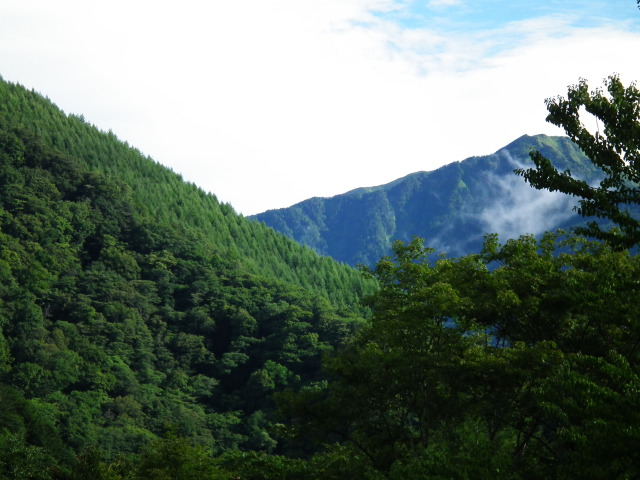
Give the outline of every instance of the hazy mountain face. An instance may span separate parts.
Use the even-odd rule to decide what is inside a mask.
[[[581,151],[567,138],[542,136],[522,137],[491,155],[471,158],[445,166],[432,172],[418,172],[379,187],[363,188],[330,198],[312,198],[288,208],[268,211],[253,217],[316,251],[352,265],[360,263],[372,265],[383,255],[388,254],[393,240],[409,240],[414,236],[425,237],[426,243],[439,251],[455,256],[477,252],[486,233],[499,233],[501,240],[529,233],[539,235],[545,231],[569,227],[583,220],[572,210],[576,200],[561,193],[535,190],[512,171],[531,164],[528,153],[535,147],[562,170],[570,169],[572,174],[594,181],[596,172]]]

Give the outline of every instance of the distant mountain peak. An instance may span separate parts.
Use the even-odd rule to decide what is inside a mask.
[[[393,240],[409,240],[414,236],[424,237],[428,245],[452,255],[460,255],[477,251],[480,247],[485,234],[497,232],[503,239],[527,233],[539,234],[545,230],[568,226],[581,220],[572,210],[572,200],[560,194],[534,190],[512,171],[516,168],[529,165],[529,151],[538,149],[561,169],[571,168],[572,173],[590,179],[595,175],[592,165],[584,155],[568,138],[543,135],[523,135],[491,155],[477,156],[449,164],[432,171],[421,171],[409,174],[383,185],[357,188],[335,197],[309,199],[287,208],[267,211],[252,217],[320,253],[352,265],[360,263],[371,265],[388,253]]]

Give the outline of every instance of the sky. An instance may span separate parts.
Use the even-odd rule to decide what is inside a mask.
[[[567,86],[584,77],[596,89],[609,74],[618,73],[625,84],[640,79],[640,11],[634,0],[185,0],[168,2],[163,0],[1,0],[0,5],[0,74],[4,79],[41,92],[67,113],[77,114],[104,131],[113,131],[118,137],[246,215],[288,206],[315,196],[330,197],[356,188],[384,184],[413,172],[429,170],[473,156],[492,153],[524,134],[563,134],[561,130],[545,122],[545,98],[566,94]]]

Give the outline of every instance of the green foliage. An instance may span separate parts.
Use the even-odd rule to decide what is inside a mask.
[[[88,479],[97,480],[120,480],[124,478],[130,478],[127,474],[131,467],[122,459],[118,459],[109,464],[103,462],[99,453],[95,448],[89,448],[82,454],[78,456],[69,476],[69,480],[84,480]]]
[[[640,221],[629,208],[640,204],[640,191],[638,187],[640,180],[640,93],[634,83],[625,88],[618,76],[613,74],[605,82],[606,92],[601,89],[590,91],[586,80],[581,79],[577,85],[570,86],[566,98],[560,96],[546,100],[548,112],[547,121],[564,129],[568,136],[578,145],[600,172],[599,185],[595,186],[583,179],[574,178],[569,170],[560,172],[538,151],[534,150],[530,155],[537,168],[515,171],[536,188],[562,192],[578,197],[580,205],[576,209],[579,214],[586,217],[596,217],[609,220],[620,229],[606,231],[595,221],[589,222],[587,227],[581,228],[577,232],[610,242],[620,248],[628,248],[640,243]],[[592,134],[580,118],[583,109],[598,121],[598,130]]]
[[[211,458],[203,447],[191,444],[184,438],[170,438],[159,440],[150,445],[147,450],[142,453],[136,474],[136,479],[143,480],[211,480],[225,478],[213,464]]]
[[[275,432],[275,407],[271,393],[316,382],[325,376],[320,369],[321,357],[335,348],[361,322],[352,309],[339,314],[324,296],[290,283],[249,273],[238,261],[219,252],[199,230],[149,217],[149,211],[138,206],[129,185],[98,172],[89,172],[82,163],[55,150],[22,128],[0,128],[4,159],[0,166],[0,427],[12,456],[1,457],[7,478],[30,478],[32,469],[20,465],[45,465],[34,478],[45,478],[58,467],[56,475],[77,478],[123,478],[126,469],[138,468],[139,478],[217,478],[211,456],[236,448],[283,452],[290,448]],[[158,440],[169,429],[183,440]],[[327,259],[332,274],[343,269]],[[133,458],[133,466],[118,459]]]
[[[0,432],[0,478],[8,480],[47,480],[51,478],[49,472],[55,464],[55,460],[51,457],[43,447],[29,445],[23,435],[18,433],[12,434],[5,430]]]
[[[244,480],[293,480],[301,478],[308,478],[311,471],[305,461],[293,459],[275,455],[266,455],[253,452],[236,452],[230,452],[220,457],[218,461],[225,470],[233,473],[233,478],[240,478]]]
[[[326,297],[336,306],[358,312],[360,295],[372,292],[375,286],[367,282],[354,270],[322,257],[264,226],[237,215],[229,205],[220,204],[214,195],[207,194],[192,184],[185,183],[180,176],[144,156],[137,150],[122,142],[111,132],[105,133],[85,122],[81,116],[66,115],[47,99],[34,92],[0,79],[0,127],[20,126],[23,139],[17,140],[8,134],[0,138],[1,162],[17,165],[24,161],[24,148],[39,143],[57,151],[32,156],[40,169],[57,171],[46,183],[38,171],[28,179],[42,184],[30,199],[15,195],[14,189],[19,185],[10,181],[3,191],[11,202],[19,202],[23,205],[37,205],[35,198],[53,185],[59,188],[73,184],[63,195],[64,199],[81,203],[70,207],[71,211],[67,223],[79,238],[88,233],[85,228],[97,228],[102,233],[116,238],[128,229],[127,223],[135,209],[151,223],[159,222],[165,225],[180,226],[188,235],[199,237],[197,246],[189,246],[204,256],[214,254],[234,264],[237,268],[249,273],[298,285]],[[74,222],[88,213],[82,202],[89,201],[100,210],[102,217],[94,222]],[[135,265],[123,258],[117,258],[117,251],[113,251],[113,261],[125,261],[121,268],[132,268],[135,276]],[[148,240],[158,239],[158,231],[135,233],[149,235]],[[61,169],[57,166],[73,162],[73,169]],[[176,235],[174,248],[179,248],[181,237]],[[102,246],[94,243],[91,247],[94,252]]]
[[[572,238],[561,241],[549,233],[539,242],[529,235],[499,245],[496,236],[488,236],[483,254],[451,259],[430,260],[433,251],[423,248],[421,241],[394,245],[395,259],[384,258],[369,273],[381,283],[381,290],[367,300],[374,313],[371,323],[359,330],[345,349],[325,364],[332,382],[295,393],[282,393],[278,398],[289,419],[300,426],[300,439],[318,439],[320,443],[341,440],[363,455],[361,463],[394,478],[628,478],[638,476],[640,438],[639,389],[640,300],[637,284],[640,268],[639,258],[603,245]]]
[[[482,253],[452,259],[438,258],[418,240],[393,245],[394,258],[386,257],[365,272],[366,282],[350,269],[314,255],[256,223],[248,221],[108,135],[99,132],[77,117],[66,117],[42,97],[0,81],[0,477],[11,479],[271,479],[554,478],[638,478],[640,461],[640,323],[640,258],[604,244],[548,234],[538,241],[529,235],[500,244],[496,235],[487,236]],[[459,192],[444,203],[457,206],[474,181],[453,170],[445,177]],[[384,231],[391,222],[390,207],[373,222],[374,231]],[[397,198],[409,198],[420,185],[398,182]],[[353,306],[362,292],[380,284],[362,308]],[[357,316],[366,308],[374,313],[368,322]],[[353,198],[372,192],[357,191]]]

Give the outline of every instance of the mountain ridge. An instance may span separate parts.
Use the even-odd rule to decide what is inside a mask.
[[[520,227],[534,229],[532,212],[527,213],[530,217],[528,222],[517,214],[517,199],[514,195],[522,195],[526,202],[538,202],[540,209],[556,217],[563,216],[556,222],[546,222],[544,227],[553,228],[569,225],[579,221],[571,210],[570,200],[565,197],[532,190],[513,170],[527,165],[529,151],[533,148],[538,149],[562,170],[571,169],[574,174],[586,179],[594,179],[597,173],[588,160],[569,139],[563,137],[535,136],[523,135],[491,155],[475,156],[449,164],[432,171],[418,171],[376,187],[360,187],[332,197],[314,197],[287,208],[271,210],[249,217],[263,223],[313,249],[320,254],[329,256],[351,265],[362,264],[371,265],[382,256],[388,254],[393,240],[409,241],[413,236],[424,237],[432,247],[456,255],[468,253],[480,247],[484,233],[493,233],[493,227],[502,235],[510,235],[514,232],[523,233]],[[554,199],[559,203],[556,208],[544,203],[543,199]],[[507,218],[506,206],[512,210],[512,219]],[[538,213],[539,221],[545,220]],[[531,233],[542,233],[537,229]]]
[[[320,293],[336,305],[354,310],[359,309],[358,300],[360,295],[372,289],[358,272],[333,262],[273,231],[236,213],[231,205],[219,202],[214,194],[207,193],[192,183],[184,182],[181,175],[155,161],[127,143],[120,141],[112,131],[105,132],[86,122],[81,115],[66,114],[49,99],[37,92],[6,81],[0,77],[0,124],[19,126],[33,133],[49,146],[75,158],[88,169],[119,178],[129,185],[133,203],[152,217],[163,222],[178,224],[203,236],[203,244],[229,259],[237,262],[240,267],[254,274],[289,282]],[[349,288],[334,288],[331,278],[336,272],[349,284]]]

